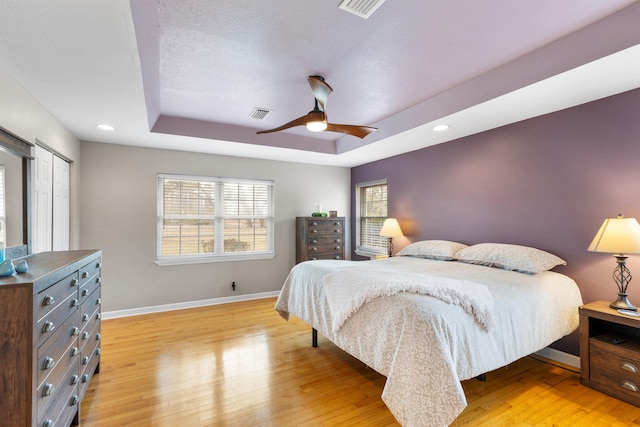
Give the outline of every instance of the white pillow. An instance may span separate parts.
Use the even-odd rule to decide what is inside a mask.
[[[485,265],[515,271],[529,273],[537,273],[549,270],[559,265],[566,265],[566,261],[554,255],[536,248],[524,246],[508,244],[488,243],[481,243],[464,248],[455,254],[455,258],[460,261],[475,264]]]
[[[405,247],[396,254],[396,256],[410,256],[417,257],[440,260],[454,260],[455,253],[467,247],[465,244],[443,240],[426,240],[413,243]]]

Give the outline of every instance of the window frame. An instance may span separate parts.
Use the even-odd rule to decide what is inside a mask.
[[[370,187],[384,185],[387,187],[387,196],[385,209],[386,213],[385,217],[380,217],[384,223],[384,219],[388,218],[388,184],[387,179],[381,179],[379,180],[369,181],[356,184],[355,188],[356,218],[356,246],[355,253],[361,256],[372,257],[388,256],[388,240],[383,237],[379,238],[384,241],[384,245],[379,246],[362,246],[361,238],[362,222],[362,213],[364,200],[362,200],[362,195],[363,189]]]
[[[158,173],[156,182],[157,192],[156,256],[155,263],[160,266],[204,263],[271,259],[275,257],[275,227],[274,202],[275,184],[273,180],[248,179],[194,175]],[[205,182],[216,182],[214,193],[214,212],[211,216],[214,222],[214,236],[223,236],[223,239],[215,239],[214,252],[210,253],[185,254],[177,255],[162,255],[162,246],[164,215],[164,185],[165,180],[175,180]],[[267,250],[250,251],[224,252],[224,220],[241,220],[245,219],[260,220],[266,220],[266,228]],[[245,184],[265,186],[267,190],[267,215],[225,215],[224,208],[224,184]]]

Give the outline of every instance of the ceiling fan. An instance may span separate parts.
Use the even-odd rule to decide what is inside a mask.
[[[372,132],[377,130],[377,128],[366,126],[328,123],[325,111],[327,100],[333,89],[324,80],[323,76],[309,76],[308,80],[315,98],[315,104],[314,109],[307,114],[291,121],[279,127],[267,130],[259,131],[256,134],[262,134],[275,132],[298,126],[306,126],[308,130],[315,132],[328,131],[345,133],[360,138],[364,138]]]

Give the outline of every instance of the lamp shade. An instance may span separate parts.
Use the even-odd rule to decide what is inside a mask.
[[[605,219],[590,245],[587,251],[621,254],[640,254],[640,225],[635,218],[625,218],[621,213],[615,218],[609,218]]]
[[[395,218],[387,218],[384,222],[379,234],[380,236],[387,237],[395,237],[404,236],[398,222]]]

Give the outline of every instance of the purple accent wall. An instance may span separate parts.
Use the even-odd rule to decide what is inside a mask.
[[[554,269],[571,277],[578,283],[585,303],[597,300],[615,300],[617,289],[611,276],[616,263],[612,255],[588,252],[587,248],[604,219],[622,213],[627,217],[640,218],[640,88],[625,93],[442,144],[353,168],[351,174],[352,184],[386,178],[388,183],[389,216],[398,218],[407,239],[395,239],[396,250],[410,242],[426,239],[444,239],[467,243],[494,242],[527,245],[549,251],[565,259],[569,265]],[[639,279],[631,282],[628,292],[632,302],[640,307],[640,256],[632,255],[626,264]],[[554,344],[554,348],[574,354],[579,354],[578,335],[574,334]],[[355,230],[355,194],[352,194],[352,230]],[[352,253],[352,259],[363,259]],[[356,248],[354,235],[351,247]]]

